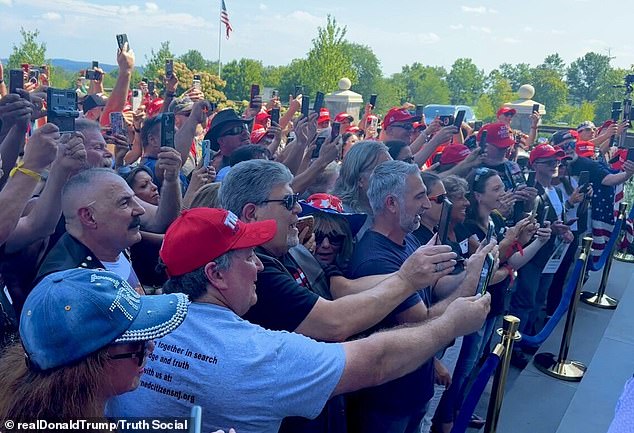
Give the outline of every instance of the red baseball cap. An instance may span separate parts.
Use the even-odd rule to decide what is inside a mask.
[[[346,133],[353,133],[355,134],[359,132],[360,130],[361,129],[357,126],[353,126],[355,125],[349,127],[343,132]]]
[[[352,122],[354,119],[354,117],[350,114],[346,112],[342,112],[338,114],[337,114],[334,120],[336,122],[344,122],[345,120],[349,120],[349,122]]]
[[[165,234],[159,254],[167,269],[167,273],[170,277],[182,275],[197,269],[230,251],[258,246],[270,241],[275,235],[277,228],[275,220],[266,220],[247,224],[239,220],[236,215],[224,209],[206,208],[193,208],[182,212],[180,216],[172,223]]]
[[[148,117],[152,117],[156,115],[158,115],[162,108],[164,101],[164,100],[160,98],[157,98],[153,100],[146,106],[145,112],[146,111]]]
[[[576,143],[575,150],[578,155],[582,157],[586,157],[590,158],[594,157],[595,151],[595,146],[592,142],[586,141],[577,141]]]
[[[559,148],[555,148],[549,144],[542,144],[537,146],[530,152],[529,161],[532,164],[536,159],[553,158],[559,160],[563,159],[566,155],[564,151]]]
[[[267,120],[271,118],[271,115],[265,111],[260,111],[255,117],[255,122],[253,122],[260,125],[264,125],[265,124]]]
[[[330,114],[327,108],[321,108],[319,114],[319,116],[317,122],[318,124],[323,122],[330,121]]]
[[[265,127],[261,125],[254,125],[253,129],[250,135],[250,139],[253,144],[258,144],[267,133],[267,131]]]
[[[440,165],[449,164],[455,164],[460,162],[464,160],[471,152],[469,148],[464,145],[460,144],[452,144],[445,147],[441,154],[440,161]]]
[[[505,123],[492,123],[483,126],[478,132],[477,137],[478,142],[480,141],[481,135],[483,131],[487,130],[487,135],[486,142],[496,147],[501,149],[510,147],[514,145],[516,140],[512,137],[508,128]]]
[[[497,115],[498,117],[502,115],[510,114],[514,115],[518,112],[515,109],[507,106],[503,106],[497,111]]]
[[[392,124],[401,122],[402,123],[410,122],[411,123],[416,122],[421,120],[421,116],[414,116],[407,110],[403,108],[398,107],[394,107],[389,110],[385,117],[383,121],[383,128],[386,129]]]

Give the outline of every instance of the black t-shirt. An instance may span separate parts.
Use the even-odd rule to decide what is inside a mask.
[[[459,256],[468,257],[468,248],[464,249],[464,241],[468,239],[469,233],[460,224],[453,229],[456,236],[456,242],[455,242],[447,238],[447,245],[451,247],[453,252],[454,252]],[[421,245],[425,245],[430,241],[434,234],[431,230],[422,224],[412,234],[417,238]],[[461,273],[464,269],[464,262],[459,262],[451,274],[453,275]]]
[[[488,286],[487,290],[491,295],[491,308],[488,317],[496,316],[504,312],[505,300],[510,283],[510,278],[508,277],[501,282]],[[498,244],[504,237],[504,233],[506,230],[506,225],[503,218],[494,213],[490,215],[490,223],[494,223],[494,228],[493,237],[497,240]],[[476,235],[481,242],[486,237],[486,233],[474,220],[466,220],[463,227],[469,232]]]
[[[256,285],[257,303],[244,315],[244,319],[270,330],[284,330],[292,333],[308,315],[320,297],[307,288],[307,279],[303,272],[287,254],[279,260],[272,257],[262,248],[256,248],[256,254],[262,262],[264,269],[258,275]]]
[[[614,218],[613,209],[615,186],[610,186],[602,185],[603,179],[608,175],[613,173],[607,166],[599,162],[583,157],[578,157],[575,161],[568,164],[569,175],[578,176],[583,171],[588,171],[593,190],[593,194],[591,204],[593,212],[592,219],[614,224]]]
[[[433,395],[434,389],[434,378],[433,359],[430,359],[414,372],[395,380],[379,386],[365,389],[348,395],[353,416],[362,416],[363,410],[371,410],[399,414],[408,414],[416,410],[422,410]],[[388,274],[397,271],[403,263],[420,245],[416,238],[410,234],[405,237],[404,245],[398,245],[383,235],[369,229],[356,246],[349,264],[348,273],[348,278],[357,278],[370,275]],[[422,301],[429,307],[431,303],[431,288],[423,288],[403,302],[379,324],[369,330],[363,334],[368,334],[379,329],[397,326],[396,314],[404,311]]]

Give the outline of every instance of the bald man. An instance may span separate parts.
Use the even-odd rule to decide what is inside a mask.
[[[145,210],[125,181],[110,169],[94,168],[79,173],[70,179],[65,186],[62,195],[62,209],[66,222],[66,231],[48,254],[39,269],[36,281],[53,272],[79,267],[88,268],[104,268],[117,274],[138,291],[144,293],[125,250],[141,240],[140,226]]]

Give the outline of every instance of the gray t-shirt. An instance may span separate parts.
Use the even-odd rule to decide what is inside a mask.
[[[116,417],[188,417],[192,405],[202,406],[203,431],[227,430],[232,427],[239,433],[276,433],[283,418],[289,416],[316,417],[321,411],[340,379],[345,365],[345,353],[341,344],[317,342],[302,335],[280,331],[270,331],[242,319],[229,309],[211,304],[191,303],[186,320],[174,332],[156,341],[155,351],[149,357],[138,390],[113,398],[108,404],[106,415]]]

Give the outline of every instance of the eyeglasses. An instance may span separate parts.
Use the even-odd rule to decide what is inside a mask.
[[[504,116],[508,117],[512,117],[515,115],[512,113],[505,113]]]
[[[324,239],[328,238],[329,242],[332,246],[339,247],[344,243],[346,236],[342,234],[338,234],[334,232],[324,233],[316,231],[315,234],[315,240],[317,245],[321,245]]]
[[[413,125],[409,123],[405,123],[407,124],[393,124],[390,126],[395,127],[402,128],[408,131],[412,131],[413,129]]]
[[[145,357],[148,353],[148,341],[144,341],[141,346],[141,348],[137,351],[133,352],[114,355],[110,355],[110,359],[116,360],[120,359],[137,358],[137,363],[139,367],[142,366]]]
[[[234,136],[241,135],[244,131],[248,132],[248,129],[246,125],[239,125],[241,126],[236,126],[227,130],[223,133],[222,132],[221,136]]]
[[[429,202],[434,202],[438,204],[442,204],[446,198],[447,197],[446,193],[444,193],[434,196],[428,196],[428,199],[431,201]]]
[[[264,203],[277,202],[282,203],[282,204],[287,210],[292,211],[299,201],[299,193],[294,193],[296,194],[290,194],[286,195],[281,199],[264,200],[260,203]]]
[[[545,161],[537,161],[533,164],[547,165],[545,166],[554,167],[558,166],[562,163],[560,161],[556,160],[549,160]]]

